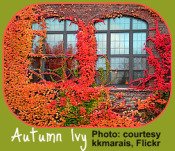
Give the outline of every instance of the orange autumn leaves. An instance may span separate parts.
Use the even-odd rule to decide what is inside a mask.
[[[56,126],[55,120],[52,115],[56,114],[56,108],[49,109],[46,107],[48,103],[52,102],[52,100],[47,98],[52,98],[52,96],[55,92],[53,90],[53,85],[33,83],[29,83],[28,74],[28,69],[30,62],[28,56],[31,51],[33,37],[34,37],[36,33],[32,30],[31,26],[33,22],[37,22],[40,15],[42,14],[37,6],[30,6],[17,13],[15,17],[11,20],[5,32],[4,41],[4,78],[3,76],[4,84],[4,88],[5,98],[11,110],[23,121],[28,124],[38,126],[42,126],[46,127],[51,125],[52,126]],[[38,9],[38,14],[33,10]],[[40,36],[43,31],[37,34],[41,34]]]
[[[75,22],[79,25],[79,30],[77,36],[78,41],[77,44],[78,52],[75,57],[79,62],[79,75],[81,76],[76,79],[60,83],[48,82],[43,79],[40,83],[31,83],[28,74],[28,68],[31,62],[27,59],[33,55],[39,57],[43,57],[42,52],[42,41],[46,36],[46,32],[44,20],[45,12],[42,12],[38,5],[34,5],[27,7],[21,11],[11,20],[5,33],[4,42],[4,87],[5,97],[8,104],[11,110],[23,121],[28,124],[37,126],[46,127],[64,126],[64,121],[61,117],[60,119],[56,119],[59,109],[56,107],[64,107],[68,104],[71,106],[78,106],[79,112],[82,116],[86,113],[86,109],[81,104],[92,99],[97,99],[103,89],[89,87],[94,82],[95,68],[96,58],[97,60],[96,52],[96,48],[95,31],[93,26],[91,25],[86,26],[80,19]],[[38,54],[31,53],[32,44],[33,38],[37,35],[41,37]],[[43,30],[38,31],[32,30],[31,24],[36,22],[41,24]],[[61,18],[62,19],[66,19],[70,20],[74,22],[76,20],[72,17],[68,18]],[[56,14],[49,13],[50,17],[51,16]],[[60,93],[65,93],[63,97]],[[64,111],[60,111],[60,116]],[[92,35],[89,39],[89,33]]]

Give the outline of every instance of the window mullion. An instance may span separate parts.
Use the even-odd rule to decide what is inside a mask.
[[[40,68],[42,74],[45,70],[46,59],[45,61],[45,59],[41,57],[40,60],[40,66],[41,64]],[[46,46],[45,48],[46,39],[43,39],[43,43],[44,43],[42,46],[42,52],[45,56],[46,52]],[[43,80],[45,78],[43,73],[42,76]]]
[[[146,62],[146,70],[147,68],[149,72],[149,65],[147,61]],[[147,38],[149,34],[149,30],[147,30],[146,32],[146,36]],[[146,57],[144,58],[148,58],[149,55],[148,54],[146,50],[145,49],[146,53]],[[148,46],[147,42],[146,41],[146,46]],[[149,29],[149,27],[146,28]]]
[[[111,64],[111,39],[110,26],[110,19],[108,19],[107,26],[108,24],[107,29],[107,58],[109,62],[110,66]],[[109,81],[111,81],[111,71],[109,74]]]
[[[67,31],[66,26],[66,21],[64,22],[64,26],[63,39],[63,45],[64,53],[66,53],[67,45],[67,33],[66,29]]]
[[[133,78],[133,59],[134,61],[133,57],[134,59],[133,52],[133,37],[132,24],[133,20],[131,17],[130,21],[130,25],[129,40],[129,57],[130,55],[129,60],[129,80],[130,82]]]
[[[43,58],[41,58],[40,62],[41,60],[41,67],[40,70],[41,68],[41,72],[42,74],[45,70],[45,66],[46,60]],[[41,76],[44,78],[44,75]]]

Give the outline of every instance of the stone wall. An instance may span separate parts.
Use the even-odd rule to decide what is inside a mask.
[[[137,4],[41,4],[41,9],[45,12],[47,12],[47,15],[44,17],[54,17],[49,15],[50,13],[51,12],[55,14],[55,16],[64,17],[71,17],[69,16],[83,20],[86,24],[90,22],[94,19],[102,19],[114,17],[129,16],[131,16],[142,19],[148,22],[149,28],[154,28],[155,24],[155,20],[158,20],[160,24],[159,25],[160,29],[165,33],[169,33],[168,32],[167,28],[162,18],[152,10],[149,8],[145,6]],[[150,32],[149,34],[151,35],[155,33]]]

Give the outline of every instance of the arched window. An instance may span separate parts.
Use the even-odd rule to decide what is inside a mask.
[[[64,60],[63,60],[67,53],[70,53],[75,54],[76,52],[76,41],[77,43],[76,34],[77,29],[78,31],[78,26],[70,21],[66,20],[67,21],[61,21],[61,23],[58,19],[54,18],[49,18],[45,20],[47,28],[47,36],[43,43],[44,43],[43,47],[42,48],[42,53],[44,57],[32,57],[32,63],[30,67],[33,71],[37,72],[42,74],[43,79],[50,81],[54,80],[58,80],[61,78],[56,77],[53,75],[49,75],[50,70],[58,69],[55,75],[58,74],[58,75],[63,73],[61,72],[63,72],[61,68],[63,66]],[[36,35],[34,39],[33,40],[32,53],[37,54],[39,50],[39,45],[40,37]],[[33,23],[35,24],[32,24],[32,29],[35,30],[42,30],[41,26],[37,23]],[[37,76],[33,74],[32,76],[33,76],[32,80],[33,82],[37,82],[41,79]],[[59,70],[60,67],[60,72]]]
[[[146,22],[140,19],[138,19],[131,17],[120,17],[122,18],[117,18],[105,19],[104,22],[96,23],[95,25],[97,32],[96,31],[97,47],[97,51],[98,59],[96,67],[96,70],[102,69],[106,72],[106,60],[103,56],[103,55],[107,56],[110,66],[110,73],[108,76],[110,82],[114,85],[122,86],[126,86],[131,80],[143,77],[144,70],[146,69],[146,58],[147,54],[146,53],[143,49],[146,42],[147,34],[148,30],[148,26]]]

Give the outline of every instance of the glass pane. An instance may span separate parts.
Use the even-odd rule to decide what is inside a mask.
[[[77,49],[76,46],[77,41],[76,34],[67,34],[67,51],[71,52],[71,53],[75,54]]]
[[[39,44],[40,36],[38,36],[36,35],[33,40],[32,47],[32,48],[33,53],[38,53],[39,51]]]
[[[65,78],[65,75],[63,74],[66,74],[68,79],[70,79],[76,76],[78,76],[77,70],[78,66],[78,62],[74,59],[68,59],[67,57],[66,62],[64,57],[60,57],[58,58],[47,58],[46,60],[45,67],[47,72],[48,73],[44,75],[45,79],[49,81],[59,81],[64,78]],[[55,73],[53,74],[50,73]]]
[[[129,70],[129,58],[111,58],[111,63],[110,61],[111,65],[111,70]]]
[[[100,34],[102,33],[98,33],[97,35],[96,33],[97,47],[97,54],[106,54],[107,48],[107,34],[105,33]]]
[[[64,21],[59,22],[58,19],[52,18],[47,19],[45,20],[47,27],[47,31],[64,31]]]
[[[104,20],[104,22],[99,22],[95,24],[96,31],[97,30],[107,30],[108,20],[106,20],[108,19]]]
[[[31,58],[31,62],[30,69],[40,69],[41,64],[40,59],[41,58]]]
[[[123,30],[130,29],[130,18],[128,17],[120,17],[122,18],[118,18],[112,19],[111,17],[110,22],[110,30]]]
[[[134,19],[133,17],[133,29],[147,29],[147,25],[146,22],[139,19]]]
[[[129,33],[112,33],[111,36],[111,54],[129,54]]]
[[[146,68],[146,58],[134,58],[134,64],[133,69],[136,70],[145,70]]]
[[[133,54],[146,54],[146,51],[144,49],[146,41],[146,33],[134,33],[133,36]]]
[[[61,68],[63,65],[63,60],[60,56],[60,58],[51,58],[47,59],[45,64],[46,72],[49,73],[50,71],[50,74],[45,74],[44,77],[47,81],[57,81],[61,80],[62,72],[62,68]],[[52,75],[54,74],[51,74],[51,72],[56,74]]]
[[[104,58],[99,57],[96,63],[96,70],[100,69],[98,68],[104,68],[102,69],[106,70],[106,59]]]
[[[46,49],[46,53],[48,54],[50,53],[59,54],[63,52],[64,52],[63,49],[63,35],[61,34],[47,34],[46,43],[46,47],[45,45]]]
[[[30,73],[31,77],[30,81],[33,82],[39,82],[41,79],[37,74],[40,74],[40,70],[34,70],[32,71],[36,73],[36,74]]]
[[[111,83],[114,84],[118,84],[123,85],[128,84],[129,78],[129,71],[112,71],[111,74]]]
[[[42,29],[40,25],[37,23],[33,23],[32,25],[32,29],[35,30],[41,30]]]
[[[97,84],[102,85],[100,84],[105,84],[106,83],[107,84],[109,80],[108,73],[107,74],[106,70],[100,70],[96,71],[96,73],[95,80]]]
[[[134,71],[134,75],[133,76],[134,80],[138,79],[139,78],[143,78],[144,76],[144,71]]]
[[[59,57],[61,58],[50,58],[46,60],[45,67],[48,71],[51,70],[57,69],[63,66],[64,61],[63,58]]]
[[[70,21],[66,21],[66,30],[69,31],[77,31],[78,30],[78,26]]]

